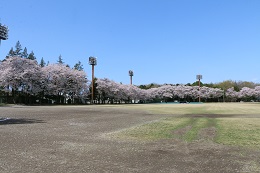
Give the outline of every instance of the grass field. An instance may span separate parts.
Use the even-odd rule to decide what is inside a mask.
[[[39,173],[54,172],[60,173],[67,172],[136,172],[140,173],[175,172],[208,172],[212,173],[249,172],[260,172],[260,151],[259,104],[228,104],[131,104],[97,105],[28,106],[20,105],[7,105],[0,107],[0,117],[9,119],[0,121],[1,140],[0,173],[26,173],[35,172]]]
[[[260,114],[260,103],[205,103],[201,104],[156,104],[136,105],[129,105],[129,107],[134,107],[132,108],[146,110],[152,113],[159,114],[178,114],[176,115],[183,114],[234,114]]]
[[[128,108],[144,110],[153,114],[165,114],[174,115],[167,118],[163,118],[160,120],[122,131],[117,134],[118,137],[135,139],[138,140],[155,140],[177,138],[190,142],[200,139],[202,133],[204,134],[204,138],[220,144],[236,146],[241,146],[260,149],[260,104],[256,103],[209,103],[207,104],[159,104],[137,105],[131,105],[126,108]]]

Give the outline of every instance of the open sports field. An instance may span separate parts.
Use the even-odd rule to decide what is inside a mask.
[[[154,104],[138,106],[132,108],[145,110],[150,113],[157,114],[176,115],[165,118],[163,118],[154,122],[131,128],[119,133],[121,137],[143,140],[169,139],[174,138],[182,139],[189,142],[197,140],[203,136],[217,143],[238,146],[242,146],[252,148],[260,148],[260,104],[246,103],[212,103],[208,104]]]
[[[210,103],[208,104],[163,104],[109,105],[65,106],[20,106],[16,105],[0,107],[0,153],[0,172],[6,173],[19,172],[61,172],[119,172],[172,172],[176,173],[191,172],[260,172],[260,104],[256,103]]]

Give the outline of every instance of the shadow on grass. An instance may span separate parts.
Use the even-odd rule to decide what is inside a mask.
[[[42,120],[32,119],[27,119],[23,118],[19,119],[9,118],[0,118],[0,125],[4,125],[19,124],[29,124],[40,123],[44,123],[46,122]]]

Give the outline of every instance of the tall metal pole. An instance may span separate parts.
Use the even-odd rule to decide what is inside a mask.
[[[92,65],[92,93],[91,102],[93,105],[94,95],[94,65]]]
[[[97,61],[95,57],[89,57],[89,63],[92,67],[92,91],[91,100],[91,104],[95,103],[94,102],[94,82],[95,84],[94,77],[94,66],[97,65]]]
[[[201,102],[200,93],[199,95],[199,102]],[[200,78],[199,80],[199,92],[200,90]]]
[[[201,78],[202,80],[202,75],[197,75],[196,78],[198,80],[199,90],[200,92],[200,84],[201,86],[200,82]],[[198,97],[199,101],[200,102],[201,102],[200,93],[199,91],[199,99]]]
[[[129,70],[130,81],[130,85],[132,85],[132,77],[134,74],[132,70]]]

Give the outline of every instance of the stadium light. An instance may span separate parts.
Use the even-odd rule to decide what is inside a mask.
[[[134,74],[132,70],[129,70],[130,82],[131,86],[132,84],[132,76],[134,76]]]
[[[3,26],[0,22],[0,46],[1,44],[1,40],[7,40],[8,38],[8,27],[4,25]]]
[[[97,65],[97,61],[96,57],[91,57],[93,56],[89,57],[89,65],[93,66],[92,67],[92,93],[91,102],[93,105],[94,95],[94,66]]]
[[[200,92],[200,80],[202,79],[202,75],[196,75],[196,79],[198,80],[199,90]],[[199,91],[199,102],[201,102],[200,93]]]

